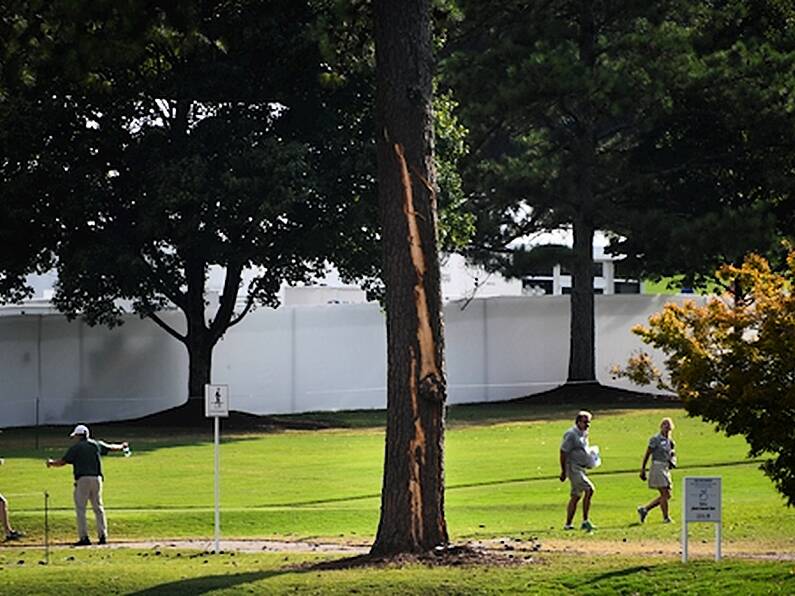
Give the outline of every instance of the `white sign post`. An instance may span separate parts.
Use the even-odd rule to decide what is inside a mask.
[[[685,477],[683,481],[684,488],[682,541],[682,561],[687,563],[688,555],[688,522],[704,522],[715,523],[715,561],[721,560],[722,508],[722,488],[721,477]]]
[[[214,418],[214,523],[215,527],[214,538],[214,552],[219,554],[220,530],[220,488],[219,444],[220,426],[219,421],[220,417],[229,417],[229,387],[225,385],[214,385],[206,384],[205,389],[205,416]]]

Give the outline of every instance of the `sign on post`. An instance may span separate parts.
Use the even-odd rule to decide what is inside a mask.
[[[220,532],[220,479],[219,443],[220,428],[219,421],[220,417],[229,417],[229,385],[216,385],[206,384],[205,389],[205,416],[214,418],[214,489],[215,511],[214,515],[215,529],[214,552],[219,554]]]
[[[688,555],[688,524],[696,522],[708,522],[716,524],[715,556],[715,560],[721,560],[722,507],[722,488],[721,477],[685,477],[683,481],[684,489],[682,539],[682,561],[686,563]]]
[[[209,384],[205,386],[205,413],[206,417],[228,417],[229,413],[229,385],[211,385]]]

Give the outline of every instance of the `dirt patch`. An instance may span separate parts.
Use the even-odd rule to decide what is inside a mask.
[[[308,564],[303,567],[319,568],[380,567],[409,564],[438,565],[477,565],[500,566],[542,562],[544,556],[553,554],[594,557],[610,556],[677,558],[681,556],[680,543],[667,541],[610,541],[506,538],[474,541],[425,554],[378,558],[369,556],[370,544],[359,542],[285,541],[273,540],[222,540],[219,544],[221,552],[261,552],[344,555],[344,558],[319,564]],[[795,561],[795,545],[782,547],[751,542],[732,542],[722,544],[723,558],[735,559]],[[214,544],[213,540],[162,540],[158,541],[111,541],[108,545],[87,547],[101,549],[130,548],[157,551],[167,549],[193,550],[208,554],[213,552]],[[714,543],[690,541],[689,552],[691,558],[714,558]],[[41,545],[13,543],[0,543],[0,549],[23,549]],[[55,543],[50,548],[67,548],[71,543]]]
[[[432,567],[457,566],[478,566],[501,567],[520,565],[534,562],[534,556],[530,554],[518,555],[471,544],[438,547],[429,553],[407,554],[402,554],[390,556],[378,556],[367,554],[300,566],[303,570],[333,570],[359,568],[374,568],[397,567],[408,565],[422,565]]]
[[[682,555],[679,542],[647,541],[643,540],[601,541],[585,541],[553,539],[536,541],[506,538],[506,539],[479,541],[474,545],[487,549],[503,548],[507,544],[511,544],[517,553],[562,554],[577,556],[616,556],[677,558]],[[751,542],[738,542],[736,543],[724,543],[721,550],[724,558],[763,560],[795,561],[795,549],[779,550]],[[703,542],[691,541],[688,547],[688,558],[714,558],[714,542],[710,541]]]

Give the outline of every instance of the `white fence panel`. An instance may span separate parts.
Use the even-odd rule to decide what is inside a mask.
[[[135,418],[180,404],[187,394],[187,355],[185,347],[150,321],[127,316],[124,325],[114,329],[92,328],[59,315],[0,316],[0,426],[86,422]],[[226,334],[216,347],[213,358],[213,382],[230,385],[232,408],[259,414],[384,407],[386,402],[386,349],[384,313],[377,305],[331,305],[256,310]],[[568,361],[569,303],[567,296],[546,297],[504,297],[473,300],[463,311],[459,302],[445,306],[445,335],[449,404],[501,400],[544,391],[565,382]],[[612,381],[609,371],[612,364],[622,362],[643,345],[630,329],[661,308],[671,297],[628,295],[596,296],[597,378],[602,383],[633,388],[627,381]],[[183,326],[179,313],[167,312],[160,315],[177,327]]]

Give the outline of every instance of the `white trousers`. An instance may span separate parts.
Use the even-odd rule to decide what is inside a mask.
[[[82,476],[75,481],[74,488],[74,499],[77,522],[77,529],[79,538],[88,538],[88,528],[86,516],[86,503],[90,501],[95,515],[98,537],[107,536],[107,527],[106,518],[102,496],[102,477],[96,476]]]

